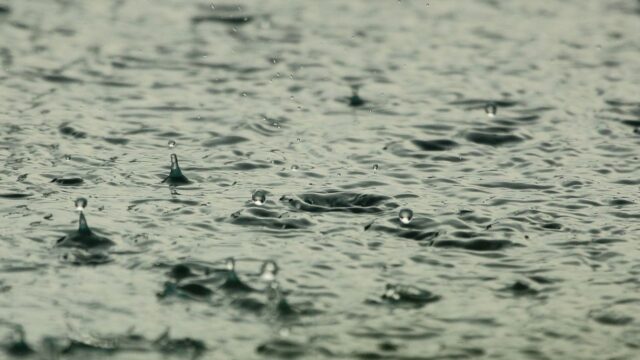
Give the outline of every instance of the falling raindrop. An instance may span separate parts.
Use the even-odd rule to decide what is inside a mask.
[[[402,224],[408,224],[412,221],[413,217],[413,211],[410,209],[406,208],[399,210],[399,216],[398,214],[399,219]]]
[[[235,259],[231,257],[229,258],[227,258],[225,264],[227,271],[231,272],[234,271],[235,271]]]
[[[263,263],[261,269],[260,277],[263,281],[272,282],[270,281],[275,281],[277,272],[278,272],[278,267],[276,263],[274,261],[268,260]]]
[[[252,201],[254,204],[259,206],[264,204],[266,201],[266,192],[262,190],[256,190],[252,195]]]
[[[83,211],[85,207],[86,207],[88,203],[87,199],[83,198],[84,197],[80,197],[76,199],[74,203],[75,206],[77,211]]]
[[[490,103],[485,106],[485,111],[488,117],[495,117],[497,112],[497,108],[496,104],[492,103]]]

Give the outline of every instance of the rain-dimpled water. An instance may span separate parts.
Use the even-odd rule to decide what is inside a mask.
[[[640,350],[640,129],[640,0],[497,1],[491,0],[287,1],[65,0],[0,1],[0,359],[639,359]]]

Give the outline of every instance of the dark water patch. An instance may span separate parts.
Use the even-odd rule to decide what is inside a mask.
[[[377,213],[384,210],[377,206],[390,199],[389,197],[381,195],[352,193],[348,192],[328,191],[323,193],[308,193],[297,196],[283,196],[280,201],[287,203],[296,209],[309,212],[340,212],[363,213]]]
[[[452,149],[459,145],[452,140],[442,139],[440,140],[414,140],[411,142],[422,150],[427,151],[444,151]]]
[[[495,146],[499,146],[516,143],[523,141],[524,139],[518,136],[511,134],[505,134],[495,133],[485,130],[481,130],[479,131],[472,131],[466,134],[466,139],[477,144]]]
[[[512,247],[519,247],[523,245],[512,242],[508,240],[497,240],[477,239],[468,241],[448,240],[438,240],[433,243],[433,247],[448,248],[457,248],[466,250],[477,251],[497,251],[505,249]]]
[[[562,225],[558,223],[552,222],[550,223],[548,223],[541,225],[542,228],[550,230],[558,230],[562,229]]]
[[[244,226],[253,226],[266,228],[276,230],[282,230],[305,229],[313,226],[313,223],[306,219],[302,218],[291,218],[285,217],[281,214],[260,209],[256,209],[248,212],[249,214],[245,215],[244,212],[236,212],[231,215],[231,222],[234,224]]]
[[[498,100],[476,99],[466,99],[464,100],[458,100],[449,102],[450,105],[459,106],[467,110],[484,109],[487,104],[495,104],[499,108],[507,108],[515,106],[519,104],[518,102],[510,100]]]
[[[508,292],[516,296],[533,296],[538,295],[539,291],[535,289],[529,284],[527,282],[518,280],[501,290],[507,292]]]
[[[524,183],[516,182],[492,182],[490,183],[482,183],[476,185],[488,188],[502,188],[514,190],[545,190],[552,189],[554,186],[546,185],[540,185]]]
[[[212,147],[238,144],[244,142],[249,140],[245,137],[230,135],[232,136],[222,136],[216,135],[214,139],[208,140],[202,143],[203,146]]]
[[[256,353],[269,357],[287,359],[293,359],[301,357],[313,351],[313,347],[306,344],[287,339],[275,339],[263,343],[256,348]]]
[[[2,4],[0,4],[0,15],[6,15],[10,13],[11,13],[11,9],[8,5]]]
[[[4,194],[0,194],[0,198],[9,199],[21,199],[29,197],[30,197],[34,194],[22,193],[2,193]]]
[[[128,144],[130,140],[125,138],[115,138],[105,137],[104,140],[109,143],[111,144],[118,145],[124,145]]]
[[[81,178],[69,177],[71,178],[55,178],[50,181],[51,183],[55,183],[59,185],[66,186],[75,186],[80,185],[84,183],[84,180]]]
[[[601,324],[609,326],[625,326],[630,324],[634,322],[634,318],[628,315],[619,313],[611,310],[598,310],[589,312],[589,317],[595,321]]]
[[[612,206],[625,206],[634,204],[634,202],[630,200],[624,199],[613,199],[609,201],[609,205]]]
[[[82,83],[82,80],[75,78],[62,75],[58,74],[48,74],[46,75],[42,75],[43,79],[49,82],[63,84],[73,84]]]
[[[207,300],[213,293],[213,291],[204,285],[198,283],[194,283],[178,284],[169,282],[165,282],[164,287],[162,291],[156,294],[159,299],[163,299],[174,296],[196,300]]]
[[[73,137],[79,139],[85,138],[87,137],[87,133],[77,130],[71,126],[66,123],[62,123],[58,128],[60,133],[64,135]]]

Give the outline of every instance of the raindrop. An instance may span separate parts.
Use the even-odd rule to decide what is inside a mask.
[[[234,258],[231,257],[226,259],[225,265],[228,271],[231,272],[235,271],[235,262]]]
[[[76,199],[74,203],[75,206],[77,211],[83,211],[85,207],[86,207],[88,202],[87,199],[83,198],[84,197],[80,197]]]
[[[262,190],[256,190],[252,195],[252,202],[256,205],[263,205],[266,201],[266,192]]]
[[[485,106],[485,111],[488,117],[495,117],[497,112],[497,108],[496,104],[492,103],[490,103]]]
[[[169,149],[173,149],[176,145],[176,141],[172,140],[171,139],[168,143],[168,145]]]
[[[398,214],[399,219],[402,224],[408,224],[412,221],[413,217],[413,211],[410,209],[406,208],[399,210],[399,216]]]
[[[272,282],[270,281],[275,281],[276,277],[276,275],[278,272],[278,267],[276,263],[274,261],[268,260],[263,263],[261,269],[260,277],[263,281]]]

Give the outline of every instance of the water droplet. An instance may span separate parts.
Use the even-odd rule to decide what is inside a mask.
[[[231,271],[235,271],[235,262],[234,258],[231,257],[226,259],[225,265],[228,271],[233,272]]]
[[[297,171],[299,170],[299,166],[297,165],[292,165],[291,167],[291,171]]]
[[[490,103],[485,106],[485,111],[488,117],[495,117],[497,112],[497,108],[496,104],[492,103]]]
[[[266,201],[266,192],[262,190],[256,190],[252,195],[252,202],[256,205],[263,205]]]
[[[413,211],[410,209],[406,208],[399,210],[399,216],[398,214],[399,219],[402,224],[408,224],[412,221],[413,217]]]
[[[88,203],[87,199],[83,198],[84,197],[80,197],[76,199],[74,203],[75,206],[77,211],[83,211],[85,207],[86,207]]]
[[[378,170],[379,166],[378,164],[374,164],[373,166],[373,170],[376,171]]]
[[[168,145],[169,149],[173,149],[176,145],[176,141],[172,140],[171,139],[168,143]]]
[[[69,155],[64,155],[64,160],[69,161],[71,160],[71,156]]]
[[[265,261],[262,265],[261,269],[260,278],[264,281],[269,281],[267,282],[275,281],[276,277],[276,275],[278,272],[278,268],[277,264],[273,261],[269,260],[270,261]]]

